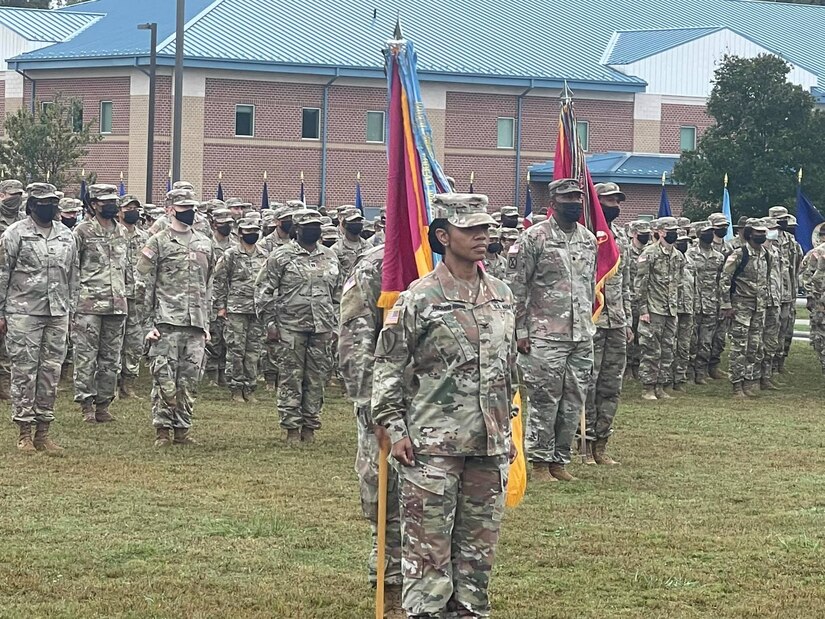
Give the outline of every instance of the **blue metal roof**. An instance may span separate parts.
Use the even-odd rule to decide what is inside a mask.
[[[671,4],[653,0],[520,0],[517,10],[503,10],[501,3],[493,0],[205,0],[187,0],[186,52],[188,65],[265,71],[282,70],[333,74],[335,68],[356,75],[381,75],[382,65],[381,51],[400,13],[405,35],[417,44],[421,78],[495,82],[521,86],[550,86],[566,79],[579,88],[595,85],[627,90],[643,90],[644,82],[600,64],[614,31],[679,29],[707,31],[727,26],[801,66],[825,76],[825,7],[746,0],[695,0]],[[174,51],[174,3],[170,0],[92,0],[57,12],[91,11],[107,15],[70,40],[19,56],[11,67],[30,70],[40,67],[125,64],[148,54],[146,33],[135,30],[137,22],[158,21],[163,65]],[[558,36],[558,24],[564,24],[564,36]]]
[[[35,9],[3,8],[0,11],[0,25],[5,26],[29,41],[48,42],[63,42],[102,18],[103,14],[96,13],[78,12],[67,13],[56,11]]]
[[[626,152],[607,152],[586,156],[588,168],[595,182],[609,182],[652,185],[661,183],[662,176],[665,172],[670,179],[674,165],[679,159],[679,155],[655,154],[645,154]],[[550,182],[553,176],[554,162],[550,160],[544,163],[535,165],[529,167],[531,180],[541,182]],[[674,184],[669,179],[668,184]]]
[[[721,30],[721,28],[673,28],[666,29],[623,31],[617,33],[607,57],[605,63],[609,65],[621,65],[628,64],[659,53]]]

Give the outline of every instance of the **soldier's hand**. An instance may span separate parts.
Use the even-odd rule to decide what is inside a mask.
[[[227,315],[227,311],[224,307],[223,309],[220,309],[217,313],[217,317],[219,318],[223,318],[225,319]]]
[[[280,336],[279,329],[273,326],[267,329],[267,342],[277,342],[280,340]]]
[[[519,338],[517,342],[517,350],[521,353],[526,355],[530,354],[531,349],[530,342],[529,338]]]
[[[514,442],[511,441],[509,451],[509,456],[508,454],[510,464],[514,463],[518,455],[518,450]]]
[[[0,337],[2,337],[6,335],[7,331],[7,322],[5,318],[0,318]]]
[[[632,343],[634,339],[634,333],[631,327],[626,327],[626,339],[628,343]]]
[[[152,328],[146,336],[145,339],[149,342],[156,342],[160,340],[161,335],[157,328]]]
[[[385,427],[378,424],[374,424],[373,428],[373,432],[376,437],[378,442],[381,449],[390,449],[390,440],[389,435]]]
[[[413,450],[412,443],[409,437],[406,437],[393,444],[391,451],[393,457],[400,463],[405,466],[410,467],[415,466],[415,460]]]
[[[731,308],[727,308],[729,309],[723,309],[721,313],[723,317],[727,319],[731,319],[735,317],[735,309]]]
[[[209,344],[212,340],[211,334],[209,330],[207,328],[205,331],[204,329],[205,337],[205,344]]]
[[[649,312],[644,314],[640,315],[639,320],[642,322],[650,324],[650,316]]]

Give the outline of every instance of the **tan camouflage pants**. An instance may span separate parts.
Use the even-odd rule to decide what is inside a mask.
[[[228,314],[224,330],[228,380],[230,389],[251,392],[255,390],[257,383],[258,365],[264,337],[262,324],[255,314]]]
[[[10,388],[12,404],[12,421],[28,423],[53,421],[57,386],[59,381],[62,362],[66,355],[67,336],[69,321],[68,315],[55,317],[8,314],[6,343],[11,365],[11,375]]]
[[[731,320],[723,318],[720,313],[717,317],[717,321],[712,338],[711,352],[709,360],[709,367],[712,368],[718,366],[721,360],[721,356],[726,346],[728,334],[731,327]]]
[[[219,371],[225,370],[226,366],[226,346],[224,337],[225,325],[225,318],[216,318],[210,322],[209,328],[210,332],[210,342],[206,347],[206,371],[214,381],[217,376],[211,376]]]
[[[120,370],[126,315],[109,315],[75,314],[72,326],[72,336],[74,355],[73,361],[75,401],[80,403],[90,401],[97,403],[107,404],[114,399],[117,385],[117,377]]]
[[[671,381],[676,331],[676,317],[650,313],[650,322],[639,322],[639,335],[642,354],[639,372],[640,382],[647,387],[668,385]]]
[[[281,427],[286,430],[303,428],[317,429],[321,427],[320,414],[323,405],[325,388],[332,366],[332,359],[330,347],[331,333],[314,334],[280,329],[280,343],[278,399],[278,406]]]
[[[128,310],[123,341],[121,369],[121,375],[125,378],[134,379],[138,377],[139,373],[141,359],[144,351],[144,339],[146,334],[144,327],[139,319],[137,305],[135,299],[127,299],[128,303]]]
[[[714,334],[716,330],[718,319],[718,314],[707,314],[699,313],[694,316],[694,337],[696,344],[694,367],[695,373],[697,377],[707,377],[710,370],[710,361]]]
[[[795,302],[781,303],[779,337],[779,347],[774,357],[773,366],[777,371],[780,359],[787,358],[793,338],[793,333],[795,328],[796,310]]]
[[[823,374],[825,374],[825,303],[821,302],[816,302],[810,312],[810,343],[818,357]]]
[[[167,325],[159,325],[160,339],[151,345],[148,354],[150,370],[153,378],[152,399],[153,424],[154,428],[189,428],[192,424],[192,417],[197,387],[203,371],[205,350],[205,335],[202,329],[191,327],[174,327]]]
[[[507,456],[446,457],[415,454],[416,464],[412,467],[398,466],[400,486],[403,578],[403,606],[410,617],[431,619],[469,617],[490,617],[488,589],[505,501],[509,467]]]
[[[625,328],[613,329],[598,328],[593,341],[593,357],[594,361],[593,372],[588,392],[586,407],[586,432],[589,440],[607,438],[613,433],[613,423],[618,408],[626,362],[627,340]]]
[[[693,336],[693,315],[688,313],[680,313],[677,317],[676,333],[675,338],[675,350],[672,381],[673,385],[686,383],[688,370],[690,366],[690,355],[691,343]]]
[[[782,342],[780,338],[780,317],[782,309],[779,306],[765,307],[764,318],[764,326],[762,332],[760,345],[762,358],[759,370],[759,376],[754,376],[754,380],[760,379],[769,379],[773,376],[774,370],[779,360],[782,356]]]
[[[764,325],[764,310],[758,311],[751,309],[756,303],[738,303],[734,298],[733,305],[736,313],[731,322],[730,332],[731,346],[729,364],[730,381],[734,384],[747,380],[758,380],[762,361],[762,351],[760,342]]]

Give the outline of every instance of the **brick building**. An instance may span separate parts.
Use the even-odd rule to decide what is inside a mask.
[[[628,194],[626,214],[652,214],[658,206],[662,171],[668,173],[682,150],[691,148],[712,121],[704,110],[714,68],[724,53],[748,56],[775,52],[793,65],[789,78],[821,98],[817,75],[825,72],[825,58],[815,52],[825,44],[825,8],[732,0],[695,0],[690,11],[678,12],[653,0],[622,0],[600,5],[596,16],[586,4],[539,0],[530,7],[569,25],[564,38],[548,36],[544,23],[531,13],[515,14],[487,1],[455,0],[447,13],[439,2],[404,0],[397,5],[287,0],[187,0],[183,114],[182,177],[193,182],[205,198],[213,197],[219,176],[226,194],[259,202],[265,171],[271,200],[296,198],[303,172],[308,202],[336,205],[353,201],[356,174],[360,173],[365,203],[376,207],[385,200],[386,168],[384,118],[386,87],[381,51],[400,10],[405,34],[417,45],[422,94],[433,130],[436,154],[462,191],[474,176],[474,190],[489,194],[493,207],[524,202],[529,169],[534,197],[541,209],[556,139],[560,91],[565,79],[574,92],[580,132],[594,161],[604,166],[594,179],[619,181]],[[0,103],[4,113],[50,102],[58,95],[82,100],[84,120],[93,120],[104,139],[91,147],[82,167],[102,181],[119,182],[121,173],[128,190],[143,197],[147,173],[153,175],[153,201],[161,200],[170,171],[175,8],[172,0],[93,0],[56,11],[0,8],[0,50],[6,60]],[[146,170],[149,34],[136,28],[143,22],[159,24],[154,169]],[[685,192],[673,185],[667,189],[677,212]],[[588,45],[570,46],[569,41],[588,41]]]

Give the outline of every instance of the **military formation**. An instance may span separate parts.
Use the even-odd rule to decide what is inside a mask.
[[[150,407],[157,449],[196,444],[191,432],[199,383],[205,380],[227,391],[239,407],[260,398],[259,385],[274,398],[287,445],[310,444],[321,427],[325,391],[330,381],[341,380],[353,404],[358,440],[356,463],[363,512],[373,529],[373,549],[368,565],[371,582],[377,581],[378,477],[380,446],[391,450],[384,573],[387,617],[489,616],[488,587],[506,492],[509,466],[517,451],[510,438],[514,396],[522,388],[526,454],[534,483],[576,481],[568,468],[578,436],[586,464],[618,466],[608,449],[625,380],[639,380],[644,402],[679,397],[693,385],[728,378],[735,398],[757,397],[760,390],[778,390],[792,338],[798,288],[808,291],[812,345],[825,365],[825,227],[814,232],[815,249],[805,257],[794,237],[796,221],[783,206],[772,207],[765,218],[740,218],[734,239],[725,242],[729,221],[719,212],[697,222],[675,216],[618,224],[625,195],[616,183],[597,184],[596,193],[622,259],[601,290],[601,310],[594,320],[598,239],[582,224],[583,194],[577,179],[561,179],[549,184],[549,212],[525,221],[514,206],[491,208],[486,196],[450,193],[436,196],[427,242],[440,259],[434,271],[413,284],[386,313],[378,309],[384,258],[384,214],[370,222],[354,206],[309,208],[297,199],[262,210],[240,199],[199,201],[191,183],[176,182],[162,206],[149,205],[106,184],[90,185],[82,201],[64,196],[49,183],[0,182],[0,398],[10,400],[20,453],[63,454],[50,434],[58,382],[69,375],[80,415],[88,425],[114,422],[119,398],[141,398],[134,386],[144,364],[151,377]],[[720,369],[721,354],[729,343],[729,374]]]

